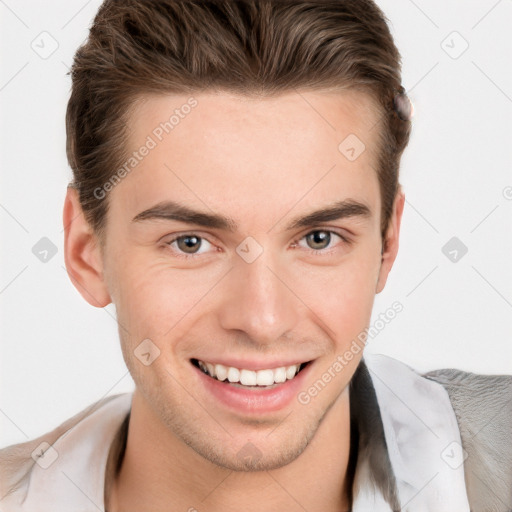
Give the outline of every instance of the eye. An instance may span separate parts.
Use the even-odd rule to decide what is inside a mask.
[[[312,250],[312,252],[318,253],[320,252],[329,253],[332,251],[325,251],[330,246],[334,235],[334,240],[336,237],[346,244],[350,243],[348,239],[340,234],[330,230],[323,230],[315,230],[307,234],[296,242],[295,245],[300,245],[301,240],[305,240],[307,247]]]
[[[174,238],[164,243],[172,248],[180,256],[187,258],[187,257],[208,252],[208,246],[213,247],[213,245],[205,239],[195,234],[191,233],[174,237]],[[204,247],[205,251],[201,251]]]
[[[293,247],[300,246],[305,248],[315,255],[326,255],[332,253],[337,247],[329,248],[337,237],[343,244],[351,244],[350,240],[340,234],[328,229],[318,229],[310,232],[292,244]],[[164,244],[170,247],[177,257],[184,258],[192,258],[216,249],[214,245],[205,238],[193,233],[189,233],[181,235],[175,236]],[[305,241],[306,247],[300,242]]]

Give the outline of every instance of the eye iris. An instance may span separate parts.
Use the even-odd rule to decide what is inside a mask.
[[[313,241],[313,245],[309,244],[311,248],[316,249],[322,249],[328,246],[330,242],[331,236],[330,232],[324,231],[315,231],[306,236],[308,241]],[[320,247],[316,246],[316,244],[320,244]]]
[[[190,253],[194,253],[199,248],[200,242],[200,238],[194,235],[191,236],[187,235],[178,238],[177,243],[178,247],[184,252]]]

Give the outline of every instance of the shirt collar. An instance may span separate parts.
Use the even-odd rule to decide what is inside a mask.
[[[375,510],[380,512],[396,510],[420,512],[434,510],[438,512],[470,512],[465,484],[463,463],[464,457],[458,425],[448,394],[442,385],[425,378],[406,365],[390,357],[376,354],[365,354],[351,382],[351,412],[359,432],[358,456],[354,484],[353,512]]]

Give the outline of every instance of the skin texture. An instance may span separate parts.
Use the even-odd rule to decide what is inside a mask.
[[[64,210],[66,266],[71,279],[86,301],[97,307],[115,303],[124,358],[136,384],[124,461],[109,500],[109,511],[172,510],[338,510],[348,510],[346,473],[350,438],[348,384],[362,355],[362,350],[306,406],[295,399],[281,409],[266,413],[241,413],[214,399],[190,361],[191,357],[215,362],[225,357],[264,362],[280,360],[312,361],[303,390],[311,387],[369,324],[375,294],[382,290],[397,253],[404,194],[398,193],[387,235],[388,243],[383,254],[380,227],[381,200],[375,166],[376,128],[377,116],[368,97],[358,92],[305,92],[290,92],[274,98],[247,98],[224,93],[204,93],[193,95],[199,104],[110,192],[105,243],[103,249],[81,213],[75,190],[68,189]],[[130,116],[128,146],[132,152],[141,146],[157,125],[188,100],[188,95],[149,96],[138,102]],[[200,211],[231,217],[239,226],[235,233],[162,219],[131,222],[137,214],[164,200],[173,200]],[[371,215],[349,217],[286,231],[285,227],[292,219],[341,200],[354,200],[367,206]],[[351,132],[364,142],[366,149],[355,161],[349,161],[337,147]],[[144,339],[150,339],[161,353],[149,366],[143,365],[133,352]],[[249,236],[257,241],[263,252],[249,264],[235,250]],[[184,259],[186,244],[165,245],[180,234],[202,237]],[[260,454],[250,461],[238,454],[250,442]],[[308,233],[332,231],[330,241],[315,241]]]

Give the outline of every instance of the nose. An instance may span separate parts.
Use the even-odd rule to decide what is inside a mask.
[[[293,291],[293,282],[290,286],[287,272],[268,254],[269,251],[264,251],[253,263],[248,263],[241,258],[235,259],[234,268],[230,271],[223,284],[225,288],[224,298],[218,309],[219,320],[221,327],[227,331],[232,330],[243,332],[252,343],[260,345],[268,345],[286,336],[288,332],[293,331],[300,317],[303,305]]]

